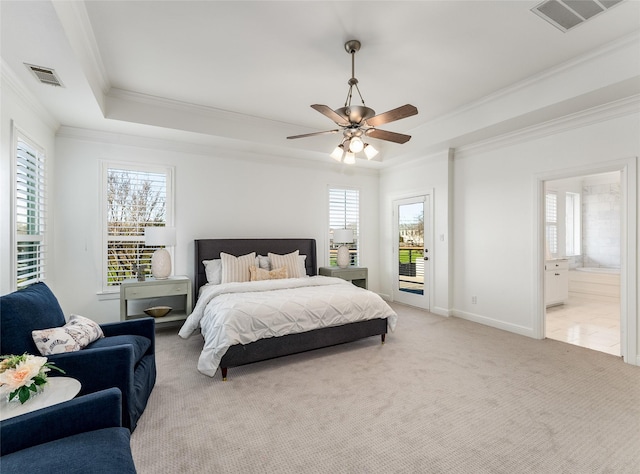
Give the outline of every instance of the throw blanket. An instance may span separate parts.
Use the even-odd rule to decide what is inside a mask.
[[[198,370],[207,376],[214,376],[221,359],[229,347],[236,344],[247,344],[264,338],[280,336],[370,319],[387,318],[389,330],[394,331],[398,316],[380,296],[372,292],[355,286],[339,278],[316,276],[315,277],[222,284],[202,287],[196,306],[179,331],[179,336],[186,340],[199,326],[205,343],[197,364]]]

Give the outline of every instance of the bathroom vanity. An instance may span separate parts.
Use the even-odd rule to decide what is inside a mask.
[[[545,303],[547,307],[566,303],[568,299],[568,279],[569,266],[568,259],[559,258],[545,261]]]

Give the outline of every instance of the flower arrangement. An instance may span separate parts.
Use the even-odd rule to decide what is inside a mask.
[[[65,374],[63,370],[57,367],[52,362],[47,362],[47,358],[43,357],[26,354],[20,355],[8,355],[0,356],[0,387],[3,391],[8,393],[8,402],[16,398],[22,404],[42,390],[47,382],[47,373],[51,368]]]

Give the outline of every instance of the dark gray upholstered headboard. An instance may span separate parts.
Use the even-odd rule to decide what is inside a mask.
[[[220,259],[220,251],[236,256],[240,256],[255,251],[257,255],[262,255],[266,256],[268,252],[279,254],[287,254],[299,249],[300,255],[307,255],[305,262],[307,275],[312,276],[317,275],[316,239],[295,239],[284,238],[280,239],[200,239],[195,241],[195,300],[198,296],[200,287],[207,283],[205,270],[202,260]]]

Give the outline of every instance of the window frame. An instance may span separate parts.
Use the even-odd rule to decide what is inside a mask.
[[[46,269],[48,261],[47,249],[48,241],[47,235],[49,222],[48,209],[48,177],[46,149],[25,132],[12,122],[11,157],[11,239],[11,286],[13,291],[27,287],[37,282],[46,281]],[[18,149],[19,143],[23,143],[31,151],[36,154],[35,158],[37,163],[36,170],[35,200],[36,224],[38,232],[18,235],[19,227],[18,220],[19,216],[18,207],[20,200],[18,186],[18,174],[20,166],[18,164],[19,154]],[[34,275],[22,281],[19,274],[20,268],[19,262],[20,253],[17,246],[22,242],[31,242],[38,247]]]
[[[558,256],[559,249],[558,220],[558,193],[554,190],[545,191],[545,230],[546,248],[549,258],[555,258]],[[553,196],[554,201],[552,207],[555,214],[555,220],[549,220],[550,203],[549,196]],[[553,240],[551,240],[550,232],[553,228]]]
[[[570,191],[565,192],[565,255],[571,257],[576,257],[582,255],[582,197],[581,193]]]
[[[337,252],[337,247],[333,242],[333,229],[332,224],[335,223],[332,214],[332,193],[336,192],[352,193],[356,193],[357,205],[355,209],[348,209],[345,202],[345,207],[343,221],[338,228],[345,228],[352,229],[354,233],[354,242],[349,245],[351,258],[350,265],[359,266],[361,258],[360,251],[361,245],[359,232],[361,224],[361,215],[360,196],[361,192],[359,188],[346,186],[328,185],[327,190],[328,218],[328,227],[327,266],[337,266],[336,258]],[[349,217],[349,212],[355,212],[357,223],[349,225],[346,221]]]
[[[114,169],[142,173],[164,174],[166,178],[165,209],[165,226],[174,227],[174,180],[175,170],[174,166],[107,160],[103,160],[101,168],[101,184],[102,192],[101,201],[102,215],[101,219],[102,233],[101,260],[102,264],[101,283],[101,294],[119,293],[121,283],[109,284],[109,242],[115,240],[110,238],[108,218],[109,214],[108,201],[108,184],[109,170]],[[144,247],[144,234],[136,238],[132,235],[124,239],[114,239],[134,242],[140,242]],[[174,262],[173,248],[167,248]],[[157,247],[150,247],[151,251]]]

